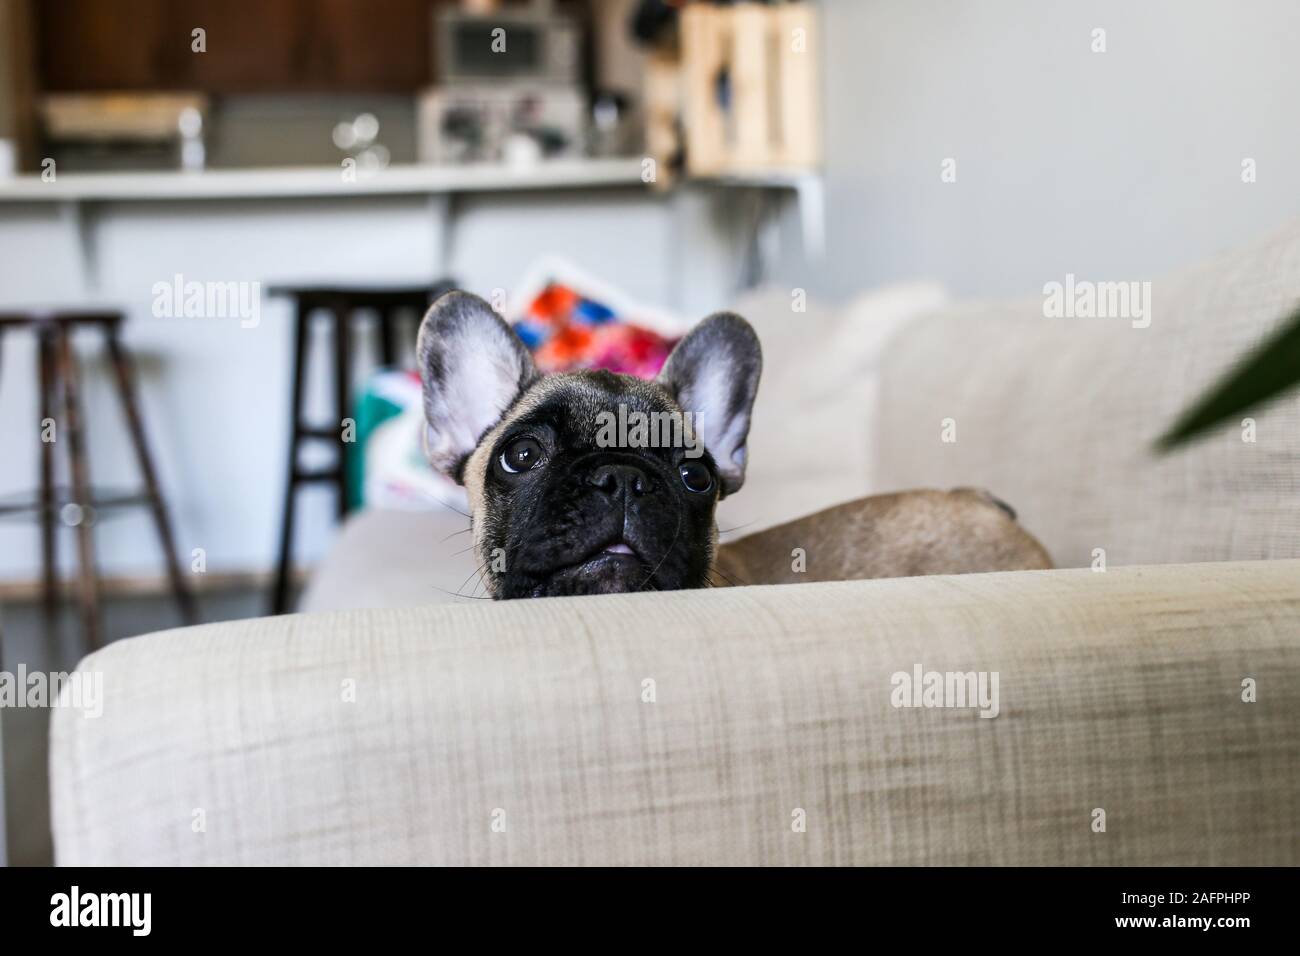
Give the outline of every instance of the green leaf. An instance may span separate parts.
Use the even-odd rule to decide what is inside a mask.
[[[1288,316],[1280,330],[1234,368],[1179,416],[1175,423],[1156,442],[1157,450],[1166,452],[1232,417],[1275,397],[1300,383],[1300,307]]]

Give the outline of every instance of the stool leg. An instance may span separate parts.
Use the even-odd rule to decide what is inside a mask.
[[[67,330],[60,329],[57,337],[59,374],[64,390],[64,430],[67,434],[74,499],[83,508],[82,519],[77,526],[78,547],[80,568],[80,603],[87,646],[92,651],[101,645],[98,586],[91,525],[92,507],[88,468],[86,458],[79,388],[79,378],[71,347],[70,336]]]
[[[148,447],[134,387],[131,362],[120,342],[116,324],[108,329],[107,344],[111,359],[117,391],[126,416],[131,439],[162,550],[173,592],[185,623],[192,624],[197,622],[195,600],[182,573],[167,512]]]
[[[335,425],[335,437],[338,465],[337,478],[338,516],[341,521],[350,510],[348,463],[348,442],[344,442],[343,420],[351,416],[350,349],[350,315],[346,304],[341,303],[333,309],[333,320],[335,359],[334,377],[338,420]]]
[[[298,462],[300,441],[302,436],[302,407],[304,377],[309,335],[309,308],[299,299],[296,309],[293,349],[294,353],[290,409],[290,431],[286,485],[276,577],[272,599],[272,614],[282,614],[288,610],[296,494],[299,478]]]
[[[57,508],[54,478],[54,443],[44,441],[45,421],[55,418],[56,393],[59,386],[56,377],[57,370],[53,337],[49,330],[43,327],[38,330],[38,350],[41,424],[39,430],[42,439],[40,471],[40,493],[44,612],[48,634],[52,637],[57,631],[59,604],[59,584],[57,567],[56,534]]]
[[[390,369],[396,367],[395,362],[396,353],[394,324],[400,314],[398,310],[385,311],[380,310],[378,318],[380,341],[380,356],[383,366]]]

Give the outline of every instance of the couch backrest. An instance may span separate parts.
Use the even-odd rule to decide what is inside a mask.
[[[876,491],[918,486],[982,485],[1013,505],[1061,566],[1085,566],[1101,548],[1110,564],[1129,564],[1300,557],[1300,398],[1292,394],[1255,413],[1254,439],[1237,420],[1183,450],[1161,457],[1152,452],[1152,442],[1185,407],[1250,348],[1260,342],[1300,300],[1300,226],[1299,222],[1256,246],[1150,283],[1149,327],[1143,318],[1046,318],[1045,296],[1013,303],[947,309],[909,323],[889,346],[882,373]],[[956,441],[944,441],[944,422],[950,418]],[[1078,276],[1081,281],[1125,277]]]

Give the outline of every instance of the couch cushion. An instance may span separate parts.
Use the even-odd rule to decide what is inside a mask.
[[[102,717],[60,708],[52,713],[51,780],[56,861],[61,864],[747,864],[1294,865],[1300,861],[1300,648],[1295,638],[1300,561],[1227,565],[1010,573],[552,599],[278,617],[202,626],[118,642],[82,661],[81,670],[102,673]],[[998,673],[997,717],[983,719],[975,708],[896,707],[897,678],[924,671]],[[1258,680],[1259,703],[1241,701],[1245,677]],[[1106,812],[1106,833],[1091,828],[1098,807]]]
[[[468,519],[449,507],[436,511],[369,508],[354,515],[345,523],[323,561],[316,568],[297,606],[303,612],[375,607],[403,607],[462,601],[485,597],[477,575],[479,562],[472,553]]]
[[[1256,442],[1243,441],[1243,429],[1235,421],[1184,450],[1159,458],[1151,444],[1181,410],[1248,349],[1260,342],[1300,300],[1300,227],[1299,223],[1251,248],[1152,282],[1150,326],[1142,329],[1126,318],[1045,318],[1043,296],[1018,302],[947,309],[909,324],[891,344],[882,380],[876,490],[982,485],[1013,505],[1061,566],[1085,566],[1101,548],[1110,565],[1300,557],[1300,400],[1293,394],[1252,415],[1256,422]],[[956,442],[942,441],[943,420],[955,420]]]

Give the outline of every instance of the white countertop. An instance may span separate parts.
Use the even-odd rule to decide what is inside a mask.
[[[549,161],[526,167],[490,164],[460,166],[396,165],[369,175],[356,171],[355,181],[345,181],[341,167],[294,167],[206,170],[200,172],[164,171],[104,173],[60,173],[53,182],[44,182],[39,174],[0,179],[0,202],[63,201],[127,201],[433,194],[624,186],[643,186],[641,158],[626,158]]]

